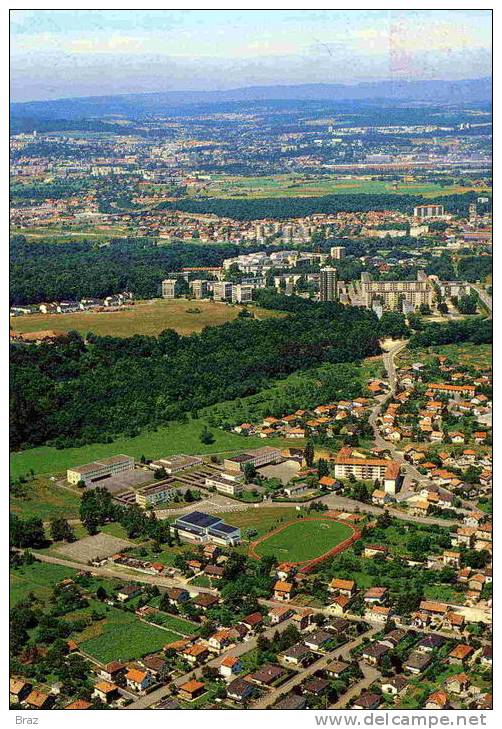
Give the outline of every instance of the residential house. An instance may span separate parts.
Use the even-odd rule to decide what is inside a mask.
[[[236,675],[242,671],[242,665],[241,661],[238,657],[232,656],[226,656],[222,661],[219,667],[219,673],[227,680],[232,678]]]
[[[338,678],[344,674],[350,667],[350,664],[339,660],[336,660],[331,663],[324,669],[324,673],[331,678]]]
[[[254,631],[263,624],[263,615],[259,612],[255,612],[243,618],[239,623],[246,628],[248,632]]]
[[[431,656],[429,654],[416,651],[413,651],[409,656],[403,663],[403,668],[413,674],[418,675],[424,671],[430,664],[432,660]]]
[[[281,652],[278,657],[280,661],[288,665],[297,666],[306,666],[311,662],[313,657],[310,649],[303,643],[298,643]]]
[[[95,684],[92,695],[93,698],[97,698],[106,704],[110,704],[119,698],[120,695],[118,686],[114,684],[104,680]]]
[[[321,696],[326,692],[330,685],[329,681],[318,676],[313,676],[302,684],[301,688],[303,693],[310,694],[314,696]]]
[[[305,697],[290,693],[271,708],[277,710],[301,710],[305,709],[307,701]]]
[[[343,595],[347,597],[351,597],[355,594],[356,590],[356,585],[354,581],[335,578],[333,578],[328,586],[328,590]]]
[[[177,606],[187,602],[190,598],[190,594],[187,590],[182,588],[173,587],[166,590],[168,598],[169,604]]]
[[[428,634],[419,642],[417,646],[417,650],[424,653],[429,653],[433,651],[438,649],[443,646],[445,641],[443,637],[439,635],[435,634]]]
[[[110,683],[121,685],[125,682],[125,675],[128,669],[126,665],[117,661],[106,664],[103,668],[100,669],[99,674],[100,678]]]
[[[141,594],[142,588],[138,586],[134,585],[126,585],[121,587],[117,593],[117,599],[121,602],[125,602]]]
[[[365,603],[370,605],[377,604],[381,604],[385,602],[387,597],[388,589],[383,587],[373,587],[366,590],[364,594],[364,599]]]
[[[11,703],[20,703],[25,700],[32,690],[32,684],[28,682],[23,679],[14,677],[10,679],[9,695]]]
[[[451,650],[448,656],[448,660],[450,664],[457,665],[465,665],[472,656],[474,652],[474,648],[466,644],[459,644]]]
[[[51,708],[54,702],[54,696],[39,690],[33,689],[24,700],[24,702],[28,708],[33,709],[45,710]]]
[[[186,660],[193,665],[197,665],[203,662],[208,658],[209,652],[207,647],[201,644],[193,644],[186,648],[182,653],[182,657]],[[230,642],[228,631],[219,631],[226,634],[224,635],[228,636],[228,642]],[[212,635],[211,638],[215,638]]]
[[[443,710],[449,708],[449,701],[448,694],[443,691],[436,691],[430,695],[426,701],[425,708],[428,710]]]
[[[227,689],[227,695],[229,698],[239,702],[252,698],[257,693],[257,687],[249,681],[243,678],[236,678],[229,683]]]
[[[381,688],[383,692],[389,694],[393,696],[401,696],[405,694],[409,686],[409,682],[403,675],[397,675],[392,677],[382,679]]]
[[[143,695],[154,682],[153,676],[147,671],[143,671],[132,667],[125,675],[126,685],[129,689]]]
[[[250,674],[245,679],[252,682],[260,686],[269,687],[278,684],[281,680],[287,676],[287,671],[283,668],[275,664],[265,664],[256,671]]]
[[[192,702],[206,692],[205,683],[193,679],[183,684],[179,688],[178,697],[183,700]]]
[[[378,694],[367,692],[363,692],[356,700],[352,706],[352,709],[361,710],[373,710],[377,709],[381,702],[381,698]]]
[[[325,631],[321,629],[318,629],[306,635],[304,639],[305,645],[309,648],[314,651],[319,651],[324,649],[333,639],[332,634]]]
[[[270,609],[268,613],[271,625],[276,625],[291,617],[293,614],[293,610],[289,608],[285,607],[278,606]]]
[[[470,683],[470,678],[464,673],[460,673],[455,675],[449,676],[444,680],[445,688],[450,692],[458,694],[466,692],[469,687]]]
[[[293,583],[280,581],[275,582],[274,589],[274,599],[280,601],[288,601],[291,599],[291,595],[293,587]]]
[[[379,642],[375,641],[366,646],[363,651],[362,656],[363,660],[364,660],[371,665],[379,665],[382,659],[390,650],[389,646]]]

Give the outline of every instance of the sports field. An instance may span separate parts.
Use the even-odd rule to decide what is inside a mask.
[[[252,552],[259,557],[274,556],[281,562],[304,562],[315,559],[328,552],[353,535],[353,529],[347,525],[327,518],[310,519],[300,520],[288,524],[268,536],[264,537],[253,544],[251,548]]]
[[[70,331],[75,330],[84,335],[90,332],[100,335],[127,337],[137,334],[154,336],[168,328],[176,330],[180,335],[188,335],[200,331],[207,326],[220,325],[236,319],[242,309],[241,306],[206,300],[189,301],[184,299],[168,300],[159,299],[148,301],[139,301],[118,311],[112,312],[85,311],[68,314],[34,314],[12,318],[10,324],[12,329],[23,333],[44,330]],[[282,316],[282,313],[255,307],[249,307],[257,319],[273,316]]]

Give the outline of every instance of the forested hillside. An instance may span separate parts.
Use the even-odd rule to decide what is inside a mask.
[[[315,197],[293,198],[228,199],[224,198],[188,199],[160,203],[159,209],[179,210],[185,212],[211,214],[241,220],[251,220],[265,218],[285,219],[291,217],[303,217],[317,213],[356,212],[374,210],[398,210],[404,213],[412,214],[414,205],[427,204],[432,201],[420,195],[396,194],[333,194]],[[463,194],[440,196],[434,198],[434,204],[443,204],[449,213],[466,214],[470,203],[476,200],[477,192]]]
[[[118,434],[135,435],[142,427],[151,427],[180,418],[205,406],[257,392],[277,378],[327,362],[331,363],[355,361],[379,353],[378,320],[372,312],[335,303],[299,306],[299,311],[284,318],[263,320],[243,319],[218,327],[209,327],[199,334],[181,337],[172,330],[166,330],[157,337],[136,336],[124,339],[91,336],[87,344],[75,332],[67,342],[51,345],[12,344],[11,363],[11,445],[16,449],[48,443],[65,447],[106,440]]]
[[[230,244],[197,246],[185,243],[166,246],[156,246],[153,241],[137,239],[112,241],[109,246],[99,247],[87,242],[69,243],[62,245],[50,243],[30,243],[22,236],[14,236],[11,241],[11,275],[10,280],[11,304],[35,303],[65,299],[79,299],[85,297],[103,297],[112,293],[127,290],[133,291],[136,298],[150,298],[160,295],[160,283],[167,273],[184,267],[209,266],[221,265],[222,259],[238,254],[238,247]]]

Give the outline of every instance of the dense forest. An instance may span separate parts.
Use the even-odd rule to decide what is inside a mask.
[[[182,337],[172,330],[166,330],[157,337],[135,336],[126,339],[90,336],[86,344],[77,333],[72,333],[67,341],[52,345],[13,344],[11,354],[11,442],[14,450],[47,443],[63,447],[111,439],[118,434],[136,435],[141,428],[154,427],[174,419],[181,419],[205,406],[255,393],[278,378],[325,363],[351,362],[379,353],[378,320],[372,312],[360,308],[344,307],[336,302],[313,305],[299,305],[299,310],[282,319],[257,320],[245,318],[217,327],[208,327],[199,334]]]
[[[487,319],[483,319],[479,316],[474,318],[457,321],[451,321],[445,324],[433,323],[418,331],[410,338],[409,345],[410,348],[420,348],[438,345],[451,344],[465,342],[471,342],[475,344],[484,344],[492,342],[493,334],[492,320]]]
[[[404,213],[412,214],[414,205],[428,204],[432,201],[420,195],[394,194],[362,194],[333,194],[316,197],[294,198],[229,199],[219,198],[195,199],[182,199],[177,201],[160,203],[158,209],[175,209],[185,212],[216,215],[241,220],[251,220],[265,218],[273,218],[278,219],[294,217],[302,217],[318,213],[354,212],[374,210],[398,210]],[[469,204],[477,199],[477,192],[434,197],[434,204],[443,204],[448,212],[458,214],[467,215]]]
[[[64,245],[49,243],[30,243],[22,236],[14,236],[11,240],[10,258],[11,262],[10,291],[10,304],[21,304],[88,297],[102,297],[119,291],[132,290],[136,298],[152,298],[160,295],[160,283],[169,271],[179,270],[183,267],[210,266],[221,265],[223,258],[239,254],[238,246],[227,244],[198,246],[184,243],[158,247],[154,241],[133,239],[112,241],[110,245],[99,247],[89,242],[68,243]]]

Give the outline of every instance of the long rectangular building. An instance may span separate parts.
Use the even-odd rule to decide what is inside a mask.
[[[80,466],[75,467],[67,470],[67,481],[71,484],[75,484],[82,482],[86,485],[117,474],[121,472],[134,469],[134,458],[121,454]]]
[[[417,309],[422,305],[432,306],[434,299],[434,290],[431,281],[425,276],[419,274],[418,280],[414,281],[375,281],[369,280],[368,275],[363,273],[361,276],[361,293],[363,304],[368,308],[372,308],[374,302],[380,301],[384,310],[399,310],[401,302],[407,302],[413,309]]]
[[[241,539],[240,529],[227,524],[219,517],[201,512],[195,511],[188,514],[184,514],[176,519],[174,525],[180,536],[190,542],[203,543],[212,542],[223,545],[235,545],[239,543]]]
[[[245,466],[248,462],[256,468],[273,463],[278,463],[282,461],[281,453],[279,449],[267,446],[261,448],[247,451],[241,454],[225,459],[224,464],[224,468],[230,471],[235,471],[244,470]]]
[[[344,447],[337,453],[335,461],[335,469],[334,473],[336,478],[345,479],[352,475],[355,479],[373,481],[377,479],[382,482],[386,493],[394,494],[396,490],[398,481],[400,477],[400,467],[398,462],[387,459],[375,458],[369,458],[353,455],[351,447]]]

